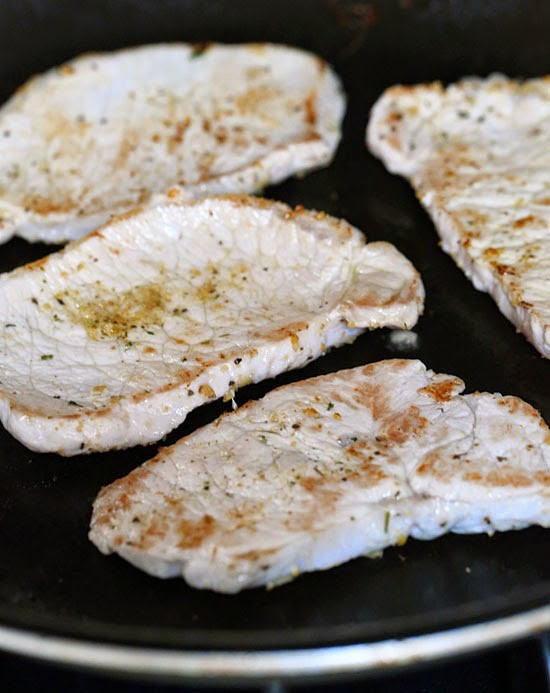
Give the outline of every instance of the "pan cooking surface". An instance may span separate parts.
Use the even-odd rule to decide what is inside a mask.
[[[459,375],[470,390],[494,391],[521,396],[550,420],[550,365],[514,329],[487,296],[476,291],[438,246],[435,230],[406,182],[389,174],[364,147],[364,131],[370,106],[385,87],[396,82],[457,79],[465,75],[501,71],[513,76],[538,76],[550,66],[550,14],[545,2],[476,3],[416,2],[359,3],[343,1],[264,2],[136,1],[74,3],[33,1],[0,3],[0,100],[4,100],[24,78],[82,52],[164,40],[271,41],[291,43],[317,52],[330,61],[342,77],[349,99],[342,143],[332,167],[266,190],[265,196],[326,211],[346,219],[366,232],[369,240],[389,240],[408,256],[421,273],[427,290],[426,311],[416,328],[418,346],[396,351],[386,330],[369,333],[304,368],[237,392],[237,403],[261,396],[275,385],[395,356],[419,358],[434,370]],[[381,560],[362,558],[328,571],[309,574],[270,592],[259,588],[233,597],[192,590],[181,580],[163,581],[147,576],[116,557],[103,557],[87,539],[91,504],[99,489],[154,455],[157,446],[69,459],[30,452],[2,430],[0,434],[0,624],[93,641],[198,649],[281,648],[365,642],[430,632],[490,620],[546,605],[550,594],[549,533],[537,528],[488,536],[447,536],[431,542],[409,541],[405,546],[388,549]],[[0,248],[0,271],[5,271],[53,250],[15,240]],[[220,414],[229,406],[217,402],[194,412],[165,442],[170,443]]]

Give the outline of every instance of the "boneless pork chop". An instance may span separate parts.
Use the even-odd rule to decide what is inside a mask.
[[[328,568],[352,558],[404,542],[408,536],[427,540],[448,532],[489,532],[521,528],[531,524],[550,525],[550,431],[537,412],[519,398],[483,393],[460,395],[465,383],[453,376],[435,374],[417,360],[389,360],[284,386],[196,431],[126,476],[103,489],[95,501],[89,537],[103,553],[115,552],[148,573],[161,577],[182,576],[193,586],[232,593],[244,588],[284,581],[306,571]]]
[[[255,198],[225,197],[152,207],[116,219],[59,252],[0,277],[0,418],[6,429],[32,449],[69,455],[154,442],[181,423],[191,409],[221,396],[230,397],[236,388],[302,365],[334,346],[351,341],[364,330],[383,326],[412,327],[423,307],[423,287],[417,271],[390,243],[366,243],[363,234],[345,222],[329,216]]]
[[[173,186],[194,197],[217,193],[252,192],[299,172],[328,164],[338,144],[345,102],[337,76],[320,57],[294,48],[267,44],[216,45],[171,44],[143,46],[110,53],[85,55],[30,80],[0,110],[0,242],[8,240],[14,233],[33,241],[60,242],[75,238],[105,222],[111,213],[120,213],[145,202]]]
[[[367,131],[368,147],[381,158],[390,171],[407,177],[432,218],[442,240],[442,248],[450,254],[478,289],[489,292],[501,310],[546,358],[550,357],[550,76],[520,83],[497,75],[486,79],[468,79],[444,88],[440,83],[412,86],[398,86],[388,89],[374,106]]]

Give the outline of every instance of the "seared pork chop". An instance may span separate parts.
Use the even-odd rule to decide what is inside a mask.
[[[73,239],[105,222],[111,213],[121,213],[175,187],[191,198],[218,193],[254,192],[294,174],[328,164],[338,144],[345,102],[337,76],[320,57],[294,48],[267,44],[222,45],[210,44],[200,46],[174,43],[138,47],[109,53],[84,55],[28,81],[0,110],[0,243],[17,234],[31,241],[60,242]]]
[[[389,360],[284,386],[194,432],[121,479],[103,489],[95,501],[89,537],[104,554],[114,552],[150,574],[161,577],[183,576],[191,586],[232,593],[248,587],[281,583],[303,572],[326,568],[404,542],[408,536],[427,540],[448,532],[488,532],[521,528],[531,524],[550,525],[550,432],[538,412],[517,397],[483,393],[460,395],[465,383],[453,376],[432,373],[418,360]]]
[[[31,449],[68,455],[148,443],[158,440],[184,420],[188,412],[207,401],[230,395],[239,387],[303,365],[332,347],[351,341],[364,330],[383,326],[412,327],[423,307],[423,287],[417,271],[390,243],[366,243],[363,234],[340,219],[255,198],[224,197],[190,203],[159,206],[116,219],[94,233],[39,261],[0,276],[0,419],[8,430]]]
[[[550,358],[550,76],[520,83],[497,75],[486,79],[468,79],[444,88],[440,83],[412,86],[399,86],[388,89],[373,107],[367,131],[368,146],[384,163],[390,171],[407,177],[432,218],[442,241],[442,245],[479,290],[489,292],[503,313],[546,358]]]

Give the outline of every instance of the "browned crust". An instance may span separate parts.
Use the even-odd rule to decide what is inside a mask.
[[[213,534],[217,526],[216,522],[212,516],[208,514],[204,514],[199,520],[191,520],[183,518],[177,523],[177,534],[179,538],[177,546],[182,549],[189,549],[196,548],[203,544],[206,539]]]
[[[448,380],[435,382],[431,384],[419,389],[418,392],[429,396],[437,402],[450,401],[453,397],[454,392],[459,382],[455,379],[450,379]]]

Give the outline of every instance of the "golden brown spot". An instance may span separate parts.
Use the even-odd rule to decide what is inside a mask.
[[[438,451],[437,450],[426,454],[421,464],[417,467],[416,472],[421,475],[429,474],[435,478],[443,479],[447,478],[445,471],[447,464],[442,464],[442,460]]]
[[[320,418],[320,414],[316,409],[312,407],[310,407],[302,409],[302,413],[306,416],[310,417],[311,418]]]
[[[41,120],[40,124],[46,140],[50,141],[58,139],[64,140],[64,153],[80,152],[83,144],[80,140],[81,135],[90,127],[90,123],[86,122],[81,116],[77,119],[69,119],[59,111],[50,110],[45,112]]]
[[[493,248],[491,247],[484,250],[483,255],[489,260],[497,257],[501,254],[502,250],[501,248]]]
[[[199,393],[204,396],[208,398],[213,398],[217,397],[215,392],[211,386],[207,384],[204,384],[199,387]]]
[[[313,127],[316,123],[317,119],[316,104],[316,92],[311,90],[305,100],[304,104],[305,122],[309,125]]]
[[[139,142],[139,135],[134,131],[128,129],[120,145],[117,155],[113,163],[113,167],[115,170],[125,168],[131,153],[135,150]]]
[[[402,444],[409,438],[420,433],[426,428],[428,421],[424,417],[420,416],[420,410],[415,405],[411,405],[407,411],[399,414],[388,421],[381,427],[380,436],[382,438],[390,443]]]
[[[528,216],[521,218],[517,220],[513,223],[514,228],[522,228],[526,225],[531,223],[537,221],[537,218],[532,215],[528,215]]]
[[[195,58],[201,56],[208,51],[212,44],[212,42],[208,41],[203,41],[201,42],[195,42],[191,44],[192,50],[191,57]]]
[[[519,488],[531,486],[535,480],[526,474],[512,468],[502,468],[497,470],[492,470],[485,476],[485,483],[491,486],[499,487],[506,486],[511,486],[515,488]]]
[[[317,488],[317,487],[323,483],[323,479],[319,478],[307,477],[302,477],[299,482],[301,487],[308,492],[313,493]]]
[[[390,146],[396,150],[400,150],[401,148],[401,143],[399,138],[396,133],[392,133],[386,137],[386,141]]]
[[[282,96],[281,91],[272,87],[264,85],[250,88],[245,93],[236,98],[236,106],[241,114],[252,113],[257,113],[262,110],[268,113],[272,101],[278,97]]]
[[[387,306],[391,304],[402,305],[409,303],[415,300],[418,289],[418,275],[413,281],[407,284],[405,289],[399,294],[393,294],[388,298],[383,298],[381,295],[374,293],[356,297],[353,304],[363,307],[380,307]],[[349,322],[350,327],[353,325]]]
[[[261,550],[255,549],[236,555],[235,558],[240,560],[244,560],[252,562],[256,562],[262,558],[275,554],[278,550],[276,547],[271,549],[263,549]]]
[[[222,144],[226,142],[228,136],[226,130],[222,128],[218,128],[214,133],[214,136],[216,140],[217,143]]]
[[[196,521],[185,519],[181,519],[178,523],[177,528],[177,532],[180,539],[177,544],[178,548],[185,549],[197,548],[203,543],[205,539],[213,533],[216,527],[216,522],[211,515],[205,514],[200,520]]]
[[[46,256],[36,260],[25,265],[24,264],[24,269],[27,270],[32,271],[39,268],[43,267],[47,264],[48,260],[48,256]]]
[[[75,70],[74,66],[68,65],[63,65],[59,67],[59,72],[64,75],[69,75],[74,74]]]
[[[531,486],[536,482],[546,485],[550,484],[550,473],[539,470],[530,475],[520,470],[514,468],[508,465],[497,469],[493,469],[484,474],[478,471],[474,471],[463,474],[462,478],[466,481],[470,481],[493,487],[502,487],[525,488]]]
[[[170,530],[170,523],[166,517],[161,515],[154,515],[148,525],[143,530],[138,541],[135,542],[136,547],[145,550],[152,548],[158,543],[166,538]]]
[[[466,481],[480,482],[482,479],[482,475],[478,472],[470,472],[463,474],[463,479]]]
[[[545,428],[546,427],[537,410],[533,407],[519,398],[514,396],[504,396],[498,400],[498,405],[507,409],[512,414],[521,414],[526,417],[541,422]]]
[[[299,344],[299,338],[297,332],[298,332],[308,329],[308,323],[304,322],[295,322],[272,330],[265,334],[265,339],[272,341],[278,341],[290,338],[292,347],[294,351],[297,351]]]
[[[57,201],[38,195],[25,197],[23,200],[23,204],[26,209],[40,215],[46,215],[54,213],[66,213],[72,211],[76,206],[73,200]]]
[[[161,325],[163,321],[163,314],[168,297],[166,288],[160,284],[147,284],[138,286],[120,293],[102,291],[102,293],[92,300],[81,300],[77,291],[72,292],[67,290],[56,295],[56,299],[63,301],[63,306],[74,322],[83,326],[89,337],[96,340],[106,336],[121,339],[127,337],[128,331],[133,328]]]
[[[255,43],[251,43],[248,47],[250,51],[251,52],[261,56],[265,55],[267,46],[265,42],[257,42]]]
[[[188,129],[192,122],[190,117],[187,117],[182,120],[175,123],[174,127],[174,131],[172,135],[169,139],[167,144],[168,150],[171,153],[177,146],[183,142],[184,135],[186,130]]]
[[[99,511],[94,520],[96,524],[103,525],[107,525],[114,521],[117,515],[121,512],[126,512],[131,508],[134,496],[143,491],[145,486],[144,481],[150,474],[146,467],[139,467],[127,476],[117,480],[110,485],[101,489],[97,499]]]
[[[491,263],[491,264],[496,270],[500,275],[510,274],[515,275],[516,271],[514,267],[499,263]]]
[[[207,280],[206,282],[196,289],[197,298],[203,302],[206,302],[214,298],[217,293],[217,288],[215,283],[211,280]]]
[[[386,474],[381,466],[371,462],[366,461],[361,464],[359,469],[351,474],[349,478],[352,479],[357,479],[361,484],[368,487],[372,487],[381,481],[388,478],[388,475]]]
[[[371,449],[365,441],[358,441],[347,448],[346,453],[353,458],[361,460],[361,464],[355,469],[346,473],[346,478],[355,482],[364,487],[373,487],[379,482],[388,477],[382,467],[373,460]]]
[[[368,383],[363,383],[354,388],[354,397],[355,401],[369,409],[372,415],[375,420],[380,420],[390,414],[391,410],[389,407],[387,398],[381,386]]]
[[[314,497],[314,502],[310,505],[300,507],[297,512],[292,512],[285,521],[285,526],[294,531],[300,529],[304,531],[308,531],[315,527],[318,520],[324,518],[326,515],[334,510],[336,503],[341,496],[341,492],[327,487],[327,478],[322,476],[314,477],[303,477],[299,480],[299,484],[302,489]]]
[[[456,379],[450,379],[452,380],[439,381],[426,386],[419,389],[418,392],[429,396],[437,402],[448,401],[452,399],[454,391],[458,383]]]
[[[402,120],[403,116],[402,113],[394,111],[389,114],[386,119],[386,122],[390,124],[394,124]]]
[[[488,221],[488,215],[480,212],[474,209],[469,209],[469,208],[462,211],[463,216],[467,218],[467,223],[472,226],[481,226],[485,225]]]

